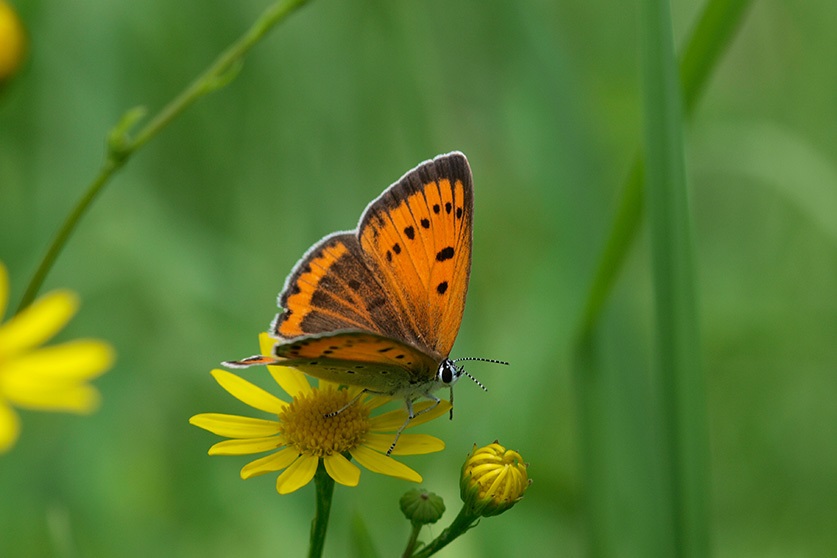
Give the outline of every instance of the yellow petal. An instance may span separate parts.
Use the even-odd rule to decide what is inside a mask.
[[[78,307],[78,297],[69,291],[62,290],[52,292],[45,295],[0,327],[0,359],[44,343],[61,330],[75,313]]]
[[[15,443],[19,436],[20,428],[20,422],[17,413],[9,406],[0,402],[0,454],[7,452]]]
[[[318,387],[320,391],[332,390],[335,391],[339,389],[341,385],[338,383],[320,379],[318,382]],[[350,399],[358,393],[349,391],[349,399]]]
[[[274,472],[286,468],[296,461],[301,456],[296,448],[289,447],[253,461],[244,466],[241,471],[241,478],[245,480],[249,478],[267,473]]]
[[[373,472],[379,473],[415,482],[421,482],[422,478],[418,473],[405,465],[393,459],[361,445],[350,450],[350,454],[364,467]]]
[[[294,462],[277,478],[276,489],[279,494],[287,494],[295,491],[309,483],[312,479],[317,469],[319,458],[312,455],[303,455]]]
[[[0,261],[0,321],[1,323],[5,313],[8,300],[9,290],[8,273],[4,264]]]
[[[16,406],[35,410],[48,411],[62,411],[78,413],[90,413],[99,408],[100,396],[98,390],[86,384],[71,384],[67,383],[50,385],[31,383],[22,385],[17,385],[12,389],[8,389],[5,394],[8,400]]]
[[[370,419],[371,430],[378,431],[398,430],[407,418],[407,413],[406,408],[388,412]],[[413,406],[415,417],[409,422],[408,427],[416,426],[434,419],[446,413],[450,408],[450,403],[446,401],[442,401],[434,408],[422,414],[417,413],[434,405],[434,401],[423,401]]]
[[[312,393],[312,388],[306,376],[301,372],[293,368],[282,366],[267,366],[269,372],[274,379],[282,388],[287,393],[292,397],[296,397],[300,395],[306,395]]]
[[[272,337],[266,332],[261,332],[259,335],[259,340],[260,350],[261,354],[266,355],[271,355],[273,354],[272,350],[277,341],[276,339]]]
[[[189,422],[194,425],[218,435],[230,438],[257,438],[275,435],[279,433],[280,424],[276,421],[216,413],[205,413],[191,417]]]
[[[391,455],[415,455],[431,453],[440,451],[445,448],[445,443],[436,437],[424,434],[402,434],[399,438],[396,446]],[[394,439],[394,434],[370,433],[366,435],[365,445],[373,449],[383,453],[387,451],[391,445]]]
[[[114,360],[114,351],[108,344],[95,340],[76,340],[61,344],[41,348],[13,357],[3,365],[8,382],[15,385],[76,383],[99,376],[111,367]]]
[[[224,370],[216,369],[211,371],[212,375],[223,388],[232,395],[241,401],[257,409],[270,413],[278,414],[283,411],[288,404],[259,387],[236,375]]]
[[[330,477],[338,483],[347,486],[357,486],[360,476],[360,469],[352,463],[341,454],[337,453],[323,458],[325,468]]]
[[[209,455],[241,455],[259,453],[276,449],[285,445],[284,439],[279,436],[270,436],[270,437],[235,439],[225,440],[217,443],[212,446],[209,451]]]
[[[375,409],[392,401],[393,399],[392,397],[384,395],[374,395],[368,399],[365,404],[370,411]]]
[[[293,368],[281,366],[267,366],[268,370],[275,380],[290,396],[295,397],[300,394],[309,394],[312,390],[311,386],[306,376],[300,371]],[[259,336],[260,349],[262,355],[273,355],[273,348],[277,341],[266,332],[262,332]]]
[[[442,416],[448,413],[452,405],[447,401],[443,400],[435,407],[420,415],[415,416],[408,426],[408,428],[420,425]],[[430,401],[425,401],[414,406],[414,413],[418,413],[432,406],[434,402]]]

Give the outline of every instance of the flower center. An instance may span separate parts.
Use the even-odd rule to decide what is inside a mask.
[[[328,389],[324,390],[314,389],[310,394],[297,396],[279,416],[282,427],[281,433],[289,446],[295,447],[302,453],[322,457],[345,452],[362,444],[366,435],[370,428],[369,419],[369,408],[359,400],[343,409],[349,402],[348,391],[344,389],[338,390]],[[336,411],[344,409],[334,416],[325,416]]]

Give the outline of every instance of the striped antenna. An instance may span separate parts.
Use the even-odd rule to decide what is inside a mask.
[[[509,363],[505,361],[499,361],[501,360],[483,358],[475,357],[460,357],[452,360],[452,362],[465,361],[480,361],[494,363],[496,364],[509,365]]]
[[[505,365],[509,365],[508,362],[498,360],[475,357],[463,357],[451,360],[452,364],[461,361],[480,361]],[[464,367],[458,367],[459,374],[463,374],[469,378],[487,393],[488,389],[478,380],[464,369]],[[453,388],[451,385],[450,392],[450,402],[451,406],[450,411],[450,419],[453,420]]]
[[[507,362],[494,359],[481,358],[477,357],[460,357],[462,358],[453,359],[452,362],[455,363],[461,361],[479,361],[492,363],[506,365],[510,364]],[[486,392],[489,390],[485,387],[482,383],[469,373],[460,367],[460,373],[468,377],[479,386]]]

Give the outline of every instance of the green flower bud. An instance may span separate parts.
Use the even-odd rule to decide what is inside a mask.
[[[414,525],[423,525],[437,522],[442,516],[445,510],[444,500],[436,494],[423,489],[412,489],[404,494],[400,500],[400,507],[402,511],[407,518]]]

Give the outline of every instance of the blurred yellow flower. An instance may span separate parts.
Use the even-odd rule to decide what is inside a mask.
[[[460,486],[462,499],[470,509],[472,515],[485,517],[502,514],[520,500],[531,482],[527,470],[528,466],[518,452],[507,449],[495,441],[487,446],[478,449],[476,445],[463,466]]]
[[[65,326],[78,309],[78,299],[73,293],[61,290],[46,294],[6,323],[0,324],[0,453],[7,451],[14,445],[20,433],[20,420],[13,407],[45,411],[62,411],[88,414],[97,408],[99,401],[98,391],[85,382],[102,374],[111,367],[114,357],[112,349],[108,344],[95,340],[77,340],[47,347],[39,347]],[[4,315],[8,299],[8,276],[5,266],[0,262],[0,319]]]
[[[24,58],[26,38],[22,25],[14,10],[4,0],[0,0],[0,83],[13,76],[20,66]]]
[[[281,494],[290,493],[308,484],[313,478],[321,458],[327,472],[336,482],[348,486],[357,486],[361,470],[349,460],[348,456],[370,471],[420,483],[422,478],[417,472],[385,454],[392,442],[395,433],[407,419],[406,410],[402,409],[371,417],[371,411],[389,401],[389,397],[362,395],[360,388],[343,389],[336,384],[320,380],[317,388],[312,387],[303,373],[293,368],[277,366],[267,366],[274,380],[294,399],[289,403],[229,372],[218,369],[212,371],[212,375],[225,390],[241,401],[257,409],[275,415],[274,420],[213,413],[195,415],[190,420],[191,424],[230,439],[216,443],[209,450],[209,455],[241,455],[267,452],[271,453],[247,464],[241,469],[241,478],[246,479],[262,474],[284,470],[277,478],[276,489]],[[421,434],[401,434],[392,455],[412,455],[444,450],[444,442],[432,436]],[[441,416],[449,410],[451,404],[443,402],[434,409],[419,415],[408,423],[410,428]],[[273,342],[265,333],[261,335],[263,354],[268,354]],[[429,401],[415,406],[417,412],[433,403]],[[326,416],[338,409],[344,409],[334,416]]]

